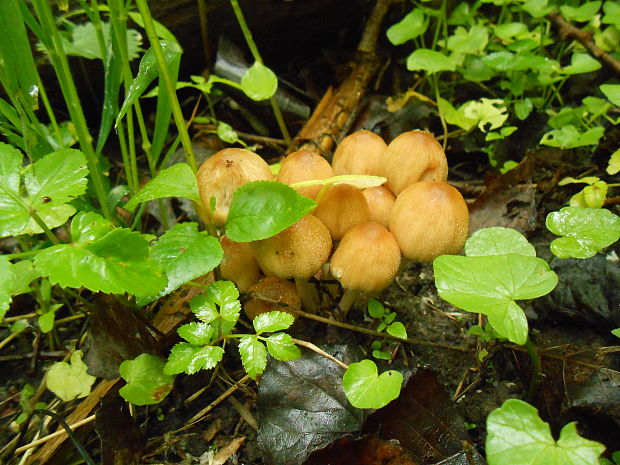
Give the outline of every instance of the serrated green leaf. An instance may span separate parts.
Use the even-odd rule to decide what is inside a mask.
[[[487,418],[487,425],[486,454],[489,465],[594,465],[598,464],[598,458],[605,448],[602,444],[582,438],[577,432],[576,421],[563,426],[557,443],[553,438],[548,424],[541,420],[536,409],[527,403],[517,399],[509,399],[499,408],[494,410]]]
[[[254,336],[245,336],[240,339],[239,346],[239,350],[244,368],[248,375],[255,380],[258,375],[263,373],[266,366],[266,358],[267,352],[265,346]]]
[[[388,40],[394,45],[400,45],[421,35],[425,32],[428,26],[429,22],[425,20],[425,15],[421,9],[415,8],[400,21],[389,28],[386,33]]]
[[[509,254],[517,254],[535,257],[536,253],[534,248],[521,233],[511,228],[497,227],[479,229],[466,241],[465,248],[465,255],[470,256],[483,256]]]
[[[288,334],[284,333],[277,333],[268,337],[266,341],[268,351],[271,356],[280,361],[291,361],[301,357],[301,353],[299,349],[293,341],[292,337]]]
[[[145,185],[125,206],[126,210],[133,211],[139,203],[165,197],[177,197],[186,198],[200,204],[200,199],[195,175],[189,165],[185,163],[178,163],[163,170],[154,178]]]
[[[223,357],[224,351],[220,346],[202,346],[186,343],[178,343],[173,347],[168,360],[164,368],[164,373],[171,375],[183,372],[189,374],[193,374],[202,369],[210,369],[216,366]]]
[[[568,75],[586,73],[598,70],[602,67],[601,63],[597,60],[586,53],[575,52],[572,56],[570,65],[565,67],[560,70],[563,73]]]
[[[137,296],[146,296],[156,294],[166,285],[167,280],[159,265],[149,257],[148,242],[140,233],[123,228],[115,229],[106,233],[105,220],[95,213],[79,213],[74,220],[77,224],[87,227],[85,231],[76,231],[81,240],[77,242],[52,246],[38,253],[34,260],[35,267],[54,284],[58,284],[64,287],[85,287],[91,290],[118,294],[127,292]],[[92,223],[84,222],[84,215],[93,220],[96,227]],[[80,227],[72,225],[72,230]]]
[[[367,306],[369,315],[373,318],[381,318],[385,311],[385,307],[378,301],[374,299],[370,299],[368,300],[368,304]]]
[[[256,101],[260,101],[269,99],[276,93],[278,85],[277,78],[273,71],[261,63],[256,61],[243,75],[241,81],[241,88],[248,97]]]
[[[265,332],[273,332],[283,330],[288,328],[294,323],[294,316],[285,312],[273,311],[271,312],[263,313],[256,316],[252,322],[256,332],[258,334]]]
[[[238,242],[248,242],[265,239],[279,233],[298,221],[317,205],[314,201],[297,193],[293,188],[277,182],[267,181],[255,181],[241,186],[234,194],[232,203],[230,207],[226,228],[226,233],[230,240]]]
[[[611,156],[606,170],[609,175],[614,175],[620,172],[620,149],[619,147]]]
[[[407,58],[407,69],[411,71],[420,70],[426,71],[430,74],[443,71],[454,71],[456,68],[456,62],[453,58],[436,51],[428,49],[417,49]]]
[[[70,363],[64,362],[56,362],[49,370],[46,378],[47,388],[64,401],[66,402],[78,398],[86,397],[90,393],[91,387],[97,378],[87,374],[88,367],[82,360],[82,352],[78,350],[71,355]]]
[[[403,379],[402,374],[394,370],[385,371],[379,376],[376,364],[372,361],[367,359],[360,362],[350,364],[343,377],[343,388],[349,401],[355,408],[380,409],[399,396]]]
[[[616,106],[620,107],[620,84],[604,84],[599,87],[602,93]]]
[[[119,368],[120,375],[128,383],[119,390],[120,395],[127,401],[139,406],[157,404],[166,397],[172,388],[174,378],[164,372],[165,361],[160,358],[150,354],[144,353],[132,360],[127,360],[122,363]]]
[[[210,284],[206,290],[206,296],[212,301],[216,303],[219,307],[219,313],[222,318],[229,321],[237,321],[240,310],[239,294],[238,290],[234,284],[230,281],[220,280]]]
[[[214,321],[219,318],[219,314],[218,309],[214,302],[204,295],[198,295],[191,299],[190,303],[190,307],[197,318],[206,323],[210,323]]]
[[[438,257],[433,263],[435,274],[435,281],[440,297],[458,307],[470,312],[482,313],[488,316],[489,321],[498,333],[515,343],[522,344],[526,342],[528,331],[527,320],[523,311],[514,301],[535,298],[551,292],[557,283],[557,277],[545,261],[535,257],[512,254],[468,257],[446,255]]]
[[[189,281],[207,274],[218,266],[224,255],[222,248],[218,240],[207,233],[198,231],[197,223],[190,222],[177,224],[163,235],[159,239],[151,248],[150,257],[162,267],[168,279],[168,285],[156,295],[140,300],[139,304],[144,305],[170,293]]]
[[[201,322],[192,322],[182,326],[177,329],[177,334],[191,344],[198,345],[205,345],[210,343],[214,336],[213,327],[207,323]]]
[[[400,322],[394,322],[387,326],[387,333],[393,336],[398,337],[402,339],[407,339],[407,332],[405,326]]]
[[[570,21],[585,22],[589,21],[594,18],[598,11],[602,3],[601,1],[593,1],[591,2],[587,2],[577,7],[573,7],[568,5],[560,5],[560,11],[564,18]]]
[[[546,219],[546,227],[553,233],[564,237],[554,240],[550,246],[552,252],[559,258],[588,258],[593,256],[600,250],[616,242],[620,237],[620,217],[604,209],[565,207],[559,211],[550,213]]]

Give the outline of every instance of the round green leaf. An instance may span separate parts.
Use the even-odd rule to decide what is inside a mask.
[[[277,77],[270,69],[259,62],[255,62],[243,75],[241,81],[241,87],[244,93],[250,98],[257,101],[265,100],[271,98],[276,92],[278,85]]]
[[[268,337],[266,341],[268,351],[271,356],[280,361],[291,361],[301,357],[301,353],[299,349],[293,341],[292,337],[288,334],[284,333],[278,333]]]
[[[407,339],[407,332],[405,326],[400,322],[394,322],[387,326],[387,333],[388,333],[393,336],[398,337],[402,339]]]
[[[227,236],[233,241],[240,242],[248,242],[265,239],[279,233],[301,219],[317,205],[314,201],[297,193],[294,189],[281,183],[268,181],[256,181],[244,185],[235,192],[228,216],[226,227]]]
[[[587,53],[576,52],[572,56],[570,65],[565,67],[560,70],[565,74],[577,74],[586,73],[598,70],[602,67],[601,63]]]
[[[374,299],[370,299],[369,298],[367,308],[368,306],[368,311],[369,315],[373,318],[381,318],[381,317],[385,312],[385,307],[378,301]]]
[[[456,68],[456,63],[454,59],[434,50],[426,49],[417,49],[407,58],[407,69],[411,71],[420,70],[424,70],[431,74],[442,71],[454,71]]]
[[[416,8],[408,14],[399,22],[393,25],[388,29],[386,34],[390,42],[394,45],[399,45],[404,43],[419,36],[425,32],[428,26],[428,21],[425,22],[425,17],[423,11],[420,9]]]
[[[597,465],[599,456],[606,448],[598,442],[588,440],[580,436],[577,431],[575,422],[565,425],[560,432],[560,439],[556,442],[553,438],[548,424],[541,420],[536,409],[527,403],[517,399],[509,399],[499,408],[493,411],[487,418],[486,454],[489,465]]]
[[[151,354],[143,354],[132,360],[125,361],[119,366],[120,375],[128,383],[119,390],[120,395],[126,400],[136,405],[147,405],[156,404],[166,397],[171,390],[174,378],[164,372],[165,361]]]
[[[536,252],[534,248],[521,233],[513,229],[500,227],[492,227],[478,230],[468,239],[465,245],[465,254],[468,256],[483,256],[507,254],[511,253],[536,257]]]
[[[285,312],[273,311],[257,315],[253,320],[253,324],[257,334],[265,332],[273,332],[283,330],[288,328],[294,323],[294,316]]]
[[[554,240],[550,247],[552,252],[559,258],[588,258],[593,256],[600,250],[616,242],[620,237],[620,217],[605,209],[591,208],[565,207],[559,211],[550,213],[546,218],[546,227],[555,234],[565,236]]]
[[[350,364],[343,377],[343,388],[349,401],[355,408],[380,409],[399,396],[403,379],[402,374],[394,370],[390,370],[378,375],[377,365],[373,361],[365,359],[360,362]]]

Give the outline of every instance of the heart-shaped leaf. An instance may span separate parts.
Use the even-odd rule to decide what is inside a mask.
[[[171,390],[174,378],[164,372],[165,361],[151,354],[143,354],[132,360],[128,360],[121,363],[119,369],[121,377],[128,383],[119,390],[120,395],[126,400],[136,405],[147,405],[156,404],[166,397]]]
[[[513,229],[501,227],[492,227],[478,230],[467,240],[465,247],[465,254],[468,256],[480,256],[499,255],[512,253],[527,256],[536,256],[536,252],[534,248],[521,233]]]
[[[402,374],[394,370],[390,370],[378,375],[377,365],[372,360],[363,360],[360,362],[350,364],[343,377],[343,387],[348,399],[354,407],[361,408],[378,409],[383,407],[393,400],[397,398],[400,393],[403,378]]]
[[[274,95],[277,90],[278,84],[277,78],[273,71],[261,63],[256,61],[243,75],[241,81],[241,88],[246,95],[252,99],[258,101],[269,99]]]

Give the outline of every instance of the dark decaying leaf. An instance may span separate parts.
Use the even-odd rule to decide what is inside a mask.
[[[399,446],[398,441],[387,441],[379,438],[375,435],[369,435],[356,440],[350,437],[345,437],[336,441],[328,447],[319,451],[314,452],[303,465],[323,465],[327,464],[334,465],[416,465],[420,464],[406,450]]]
[[[314,451],[325,447],[337,439],[360,430],[365,416],[364,411],[353,407],[349,403],[342,388],[342,378],[344,370],[333,362],[314,352],[303,350],[301,358],[290,362],[281,362],[270,358],[266,370],[261,378],[258,396],[259,426],[258,443],[264,462],[271,465],[300,465]],[[359,348],[344,346],[322,348],[346,364],[358,361],[361,357]]]
[[[104,395],[96,414],[96,430],[101,440],[102,465],[140,465],[144,447],[143,438],[130,413],[128,404],[118,393],[118,385]]]
[[[620,419],[620,372],[606,368],[602,368],[596,371],[588,378],[581,383],[572,383],[567,386],[567,393],[571,406],[591,414],[598,415],[602,414],[612,416],[617,420]]]
[[[118,367],[123,361],[133,359],[143,353],[159,354],[159,344],[156,334],[131,309],[123,307],[112,296],[104,294],[98,294],[96,298],[96,309],[90,314],[91,318],[88,343],[89,348],[84,359],[89,368],[88,374],[106,379],[119,378]]]
[[[369,417],[364,426],[364,432],[377,432],[384,439],[395,439],[421,463],[429,464],[442,463],[460,463],[444,461],[462,452],[469,440],[464,421],[433,372],[427,369],[419,369],[408,381],[399,398]],[[478,457],[472,464],[485,462]],[[473,452],[474,456],[479,455]]]

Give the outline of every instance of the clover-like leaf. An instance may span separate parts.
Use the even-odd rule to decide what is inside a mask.
[[[302,354],[290,335],[285,333],[277,333],[268,337],[266,341],[268,351],[271,356],[280,361],[290,361],[298,359]]]
[[[25,169],[24,183],[27,196],[22,192],[21,183],[22,153],[8,144],[0,143],[0,237],[30,233],[43,232],[30,216],[29,211],[35,211],[50,228],[62,225],[77,210],[66,203],[83,194],[86,190],[88,170],[85,157],[80,151],[72,149],[64,149],[47,155]]]
[[[593,256],[600,250],[616,242],[620,237],[620,217],[604,209],[594,208],[565,207],[559,211],[550,213],[546,220],[546,227],[555,234],[564,236],[553,241],[550,246],[552,252],[559,258],[588,258]]]
[[[212,326],[207,323],[201,322],[191,322],[178,328],[177,332],[180,336],[191,344],[200,345],[205,345],[210,343],[214,336],[214,331]]]
[[[429,23],[425,18],[424,12],[419,8],[415,8],[400,21],[389,28],[386,33],[389,41],[394,45],[400,45],[425,33]]]
[[[168,197],[177,197],[186,198],[198,203],[200,203],[196,177],[190,166],[185,163],[178,163],[163,170],[143,187],[124,207],[132,212],[139,203],[156,199]]]
[[[298,221],[317,205],[314,201],[297,193],[293,188],[277,182],[265,181],[255,181],[242,186],[234,193],[233,200],[229,211],[226,229],[227,236],[233,241],[240,242],[247,242],[265,239],[279,233]]]
[[[86,397],[90,393],[91,387],[97,378],[87,374],[88,367],[82,360],[82,352],[78,350],[71,355],[70,363],[64,362],[56,362],[48,371],[46,380],[48,389],[66,402],[78,398]]]
[[[252,322],[257,334],[265,332],[275,332],[289,328],[294,323],[294,316],[286,312],[272,311],[271,312],[263,313],[256,316]]]
[[[433,50],[427,49],[417,49],[407,58],[407,69],[411,71],[420,70],[426,71],[430,74],[442,71],[454,71],[456,68],[456,63],[455,59]]]
[[[175,345],[172,350],[163,370],[165,374],[171,375],[183,372],[189,374],[193,374],[202,369],[210,369],[216,366],[222,359],[224,352],[223,348],[218,346],[204,346],[181,342]]]
[[[277,78],[273,71],[261,63],[256,61],[243,75],[241,81],[241,88],[246,95],[252,99],[257,101],[266,100],[270,98],[276,93],[278,85]]]
[[[166,397],[172,388],[174,378],[168,374],[164,373],[164,369],[165,361],[160,358],[150,354],[144,353],[132,360],[127,360],[122,363],[119,368],[120,375],[128,383],[119,390],[120,395],[127,401],[139,406],[146,405],[157,404]]]
[[[499,334],[517,344],[525,344],[528,332],[527,320],[523,311],[514,301],[539,297],[548,293],[555,288],[558,278],[545,261],[535,257],[515,254],[499,255],[466,257],[445,255],[437,258],[433,263],[435,275],[435,283],[440,297],[458,307],[470,312],[486,314],[491,324]]]
[[[378,375],[378,370],[376,364],[372,361],[367,359],[360,362],[350,364],[343,377],[343,387],[350,403],[356,408],[380,409],[399,396],[403,379],[403,375],[399,372],[394,370],[390,370]]]
[[[168,279],[168,284],[161,292],[146,299],[141,299],[140,304],[145,304],[170,293],[182,285],[211,271],[219,264],[224,254],[221,246],[218,240],[207,233],[198,231],[197,223],[189,222],[177,224],[163,235],[159,239],[151,248],[150,255],[164,270]]]
[[[266,358],[267,352],[264,344],[259,341],[256,336],[245,336],[240,339],[239,346],[239,350],[244,368],[247,373],[253,380],[260,374],[262,374],[266,366]]]
[[[72,228],[78,240],[71,244],[63,244],[52,246],[38,253],[34,260],[35,267],[54,284],[58,284],[64,287],[85,287],[90,290],[118,294],[127,292],[137,296],[146,296],[156,294],[166,285],[166,278],[158,264],[149,257],[148,241],[140,234],[125,228],[111,229],[107,221],[97,214],[91,212],[77,214],[72,223]]]
[[[511,228],[497,227],[479,229],[468,239],[465,245],[465,255],[470,256],[482,256],[508,254],[510,253],[536,257],[536,252],[534,248],[521,233]]]
[[[598,442],[585,439],[578,434],[575,421],[562,427],[557,443],[552,436],[549,425],[540,418],[536,409],[527,403],[517,399],[507,399],[501,407],[491,412],[487,418],[487,425],[486,454],[489,465],[593,465],[598,464],[598,458],[606,448]]]

